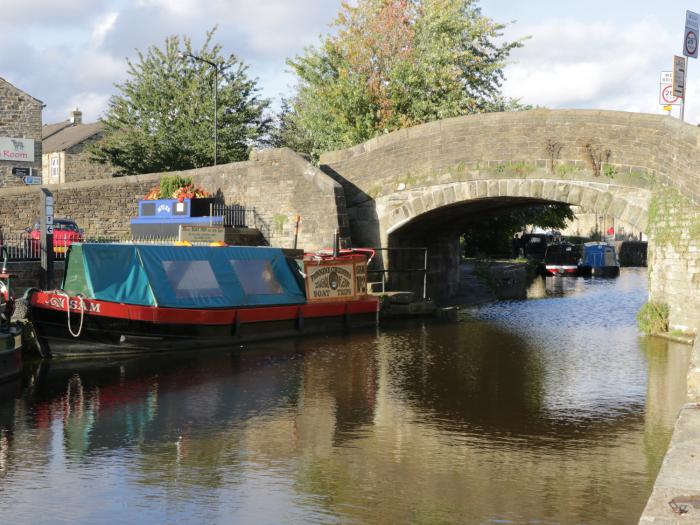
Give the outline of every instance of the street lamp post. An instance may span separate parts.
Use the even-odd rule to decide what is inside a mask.
[[[221,67],[216,63],[204,58],[188,53],[180,53],[179,57],[184,58],[186,57],[206,63],[214,68],[214,166],[217,166],[218,152],[218,73],[226,68],[225,67]]]

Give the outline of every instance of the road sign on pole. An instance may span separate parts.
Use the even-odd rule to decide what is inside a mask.
[[[680,105],[682,99],[673,95],[673,71],[662,71],[660,74],[659,104],[665,107],[672,105]]]
[[[698,58],[698,49],[700,25],[700,15],[694,12],[688,10],[686,13],[686,18],[684,34],[683,54],[687,57],[694,58]]]
[[[685,86],[686,59],[684,57],[674,56],[672,81],[673,89],[673,96],[684,98]]]
[[[663,106],[670,105],[680,105],[682,100],[681,98],[673,95],[673,87],[670,83],[668,84],[660,84],[659,100],[659,104]]]

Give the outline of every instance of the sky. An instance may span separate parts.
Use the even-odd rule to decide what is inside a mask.
[[[79,107],[86,123],[103,116],[110,96],[118,92],[114,85],[126,80],[126,57],[135,58],[136,49],[145,50],[151,45],[162,45],[168,34],[190,35],[196,50],[208,29],[218,25],[216,40],[223,45],[225,54],[233,53],[249,66],[249,75],[258,79],[263,95],[273,100],[273,107],[278,107],[280,99],[293,93],[294,79],[284,60],[302,53],[305,46],[317,44],[338,11],[341,0],[122,0],[0,0],[2,18],[0,36],[0,76],[45,103],[44,124],[66,120],[74,108]],[[675,0],[626,2],[611,0],[564,1],[560,0],[480,0],[481,13],[499,22],[508,23],[503,36],[508,40],[527,38],[523,47],[513,52],[505,71],[504,94],[527,103],[553,108],[594,108],[663,114],[659,101],[659,72],[671,69],[673,55],[682,53],[686,8],[700,13],[700,6]],[[700,62],[689,59],[686,115],[687,122],[700,123]]]

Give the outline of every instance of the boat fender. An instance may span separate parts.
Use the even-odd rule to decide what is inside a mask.
[[[4,309],[1,314],[3,319],[8,322],[10,321],[14,313],[15,309],[15,299],[11,291],[4,282],[0,281],[0,296],[3,303],[4,301]]]
[[[235,319],[234,318],[233,333],[234,335],[238,334],[238,333],[240,329],[240,312],[236,312]]]
[[[299,308],[298,311],[296,321],[296,329],[299,331],[303,331],[304,327],[304,319],[303,312],[301,308]]]

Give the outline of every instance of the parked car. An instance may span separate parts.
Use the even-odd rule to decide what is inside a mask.
[[[514,257],[531,258],[538,260],[544,260],[547,246],[553,242],[558,238],[556,233],[551,232],[546,233],[525,233],[519,234],[512,239],[512,254]]]
[[[79,228],[75,221],[68,219],[54,219],[53,248],[54,254],[64,254],[72,243],[83,242],[83,230]],[[33,227],[26,230],[29,234],[30,253],[38,255],[41,234],[40,226],[37,222]]]

